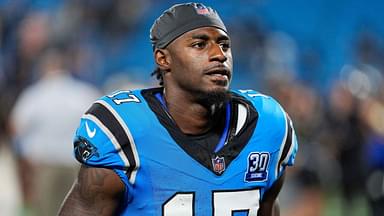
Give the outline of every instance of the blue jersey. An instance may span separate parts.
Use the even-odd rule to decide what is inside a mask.
[[[265,193],[283,173],[287,165],[293,165],[298,146],[292,123],[283,109],[273,98],[251,90],[232,91],[227,114],[223,135],[219,140],[224,142],[222,147],[214,151],[195,143],[196,139],[182,133],[155,94],[162,92],[161,88],[130,91],[120,91],[108,96],[103,97],[96,101],[82,117],[74,141],[76,158],[82,163],[94,167],[110,168],[120,177],[126,188],[120,215],[161,216],[225,216],[240,215],[257,216],[259,205]]]

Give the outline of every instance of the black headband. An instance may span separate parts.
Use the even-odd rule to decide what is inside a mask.
[[[218,14],[213,8],[207,7],[200,3],[186,3],[182,4],[177,4],[165,11],[163,13],[160,17],[156,19],[150,30],[150,38],[153,48],[164,48],[174,40],[183,34],[194,29],[202,27],[216,27],[223,30],[223,31],[227,32],[226,28],[224,24]]]

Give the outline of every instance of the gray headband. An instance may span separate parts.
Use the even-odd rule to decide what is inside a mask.
[[[174,40],[183,34],[194,29],[202,27],[216,27],[223,30],[223,31],[227,32],[226,28],[224,24],[218,14],[213,8],[207,7],[200,3],[186,3],[182,4],[177,4],[165,11],[163,13],[160,17],[156,19],[150,30],[150,38],[153,48],[164,48]]]

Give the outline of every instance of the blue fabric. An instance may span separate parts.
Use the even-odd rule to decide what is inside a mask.
[[[189,215],[204,216],[211,215],[214,210],[216,214],[223,215],[232,210],[237,210],[241,207],[253,209],[250,214],[257,212],[259,202],[262,198],[265,191],[269,189],[280,175],[278,164],[284,137],[286,133],[286,114],[277,102],[272,98],[258,94],[253,91],[234,91],[251,101],[259,115],[256,128],[250,140],[241,152],[229,165],[221,175],[217,175],[199,163],[182,149],[173,139],[149,107],[140,90],[129,92],[123,92],[112,97],[104,97],[100,100],[109,104],[124,122],[132,135],[137,153],[139,166],[134,182],[123,172],[129,168],[122,157],[122,152],[108,136],[108,131],[90,118],[83,116],[75,137],[85,137],[97,150],[82,162],[88,165],[113,169],[120,177],[126,186],[127,192],[124,208],[120,215],[139,215],[143,216],[166,215]],[[261,172],[247,180],[246,175],[253,171],[249,167],[265,165],[265,168],[258,168]],[[295,140],[295,150],[290,153],[288,162],[282,166],[293,165],[297,149],[297,144]],[[113,100],[117,99],[122,100],[127,97],[139,99],[117,105]],[[96,129],[96,134],[90,139],[88,131],[92,131]],[[245,215],[245,211],[239,210],[236,215]],[[259,160],[259,156],[267,160]]]

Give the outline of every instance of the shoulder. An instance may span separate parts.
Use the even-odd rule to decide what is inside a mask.
[[[136,90],[120,90],[108,95],[106,95],[96,100],[83,115],[80,121],[80,125],[76,131],[74,143],[76,160],[89,166],[98,167],[111,168],[115,170],[122,170],[127,173],[130,183],[134,182],[135,171],[139,165],[139,161],[134,138],[133,133],[136,128],[136,124],[128,124],[134,122],[143,122],[136,119],[145,118],[146,112],[142,110],[143,99],[141,95],[141,89]]]
[[[145,105],[145,100],[142,95],[142,91],[145,89],[136,89],[134,90],[118,90],[109,94],[103,96],[94,101],[86,112],[86,114],[99,115],[107,115],[110,113],[116,116],[121,113],[128,112],[141,111],[140,106]]]
[[[272,97],[253,90],[234,90],[234,97],[237,97],[239,101],[249,104],[250,110],[256,112],[257,118],[257,134],[269,140],[268,145],[269,150],[273,152],[276,151],[282,147],[281,142],[282,144],[293,131],[292,125],[288,116],[288,115],[280,104]]]
[[[129,128],[127,123],[132,121],[129,119],[139,119],[141,116],[145,118],[145,113],[140,105],[144,103],[141,94],[141,88],[136,90],[119,90],[107,95],[101,97],[92,103],[88,110],[83,115],[81,119],[80,125],[77,131],[77,135],[84,135],[89,137],[89,128],[97,128],[101,131],[103,131],[105,135],[102,140],[116,140],[124,143],[128,142],[124,138],[131,137]]]
[[[286,114],[283,108],[273,97],[259,92],[251,89],[246,89],[248,90],[232,90],[234,94],[235,95],[239,96],[249,103],[251,103],[256,110],[257,110],[259,117],[262,116],[273,118],[275,118],[286,121],[285,120],[286,116],[285,117]]]
[[[273,172],[272,176],[274,180],[272,182],[277,179],[283,174],[286,167],[294,164],[295,159],[298,148],[298,144],[293,124],[289,116],[279,102],[272,97],[253,90],[234,90],[235,95],[242,98],[249,103],[252,104],[258,115],[257,130],[256,128],[257,134],[267,141],[267,148],[273,153],[274,161],[272,168]]]
[[[237,95],[243,98],[243,100],[247,101],[252,104],[256,111],[258,115],[258,122],[259,128],[258,132],[265,135],[265,137],[270,137],[272,141],[269,144],[271,148],[279,152],[279,169],[282,170],[282,166],[288,165],[292,165],[297,151],[298,146],[295,132],[293,124],[291,119],[288,114],[284,109],[279,103],[279,102],[272,97],[253,90],[234,90],[233,92]]]

